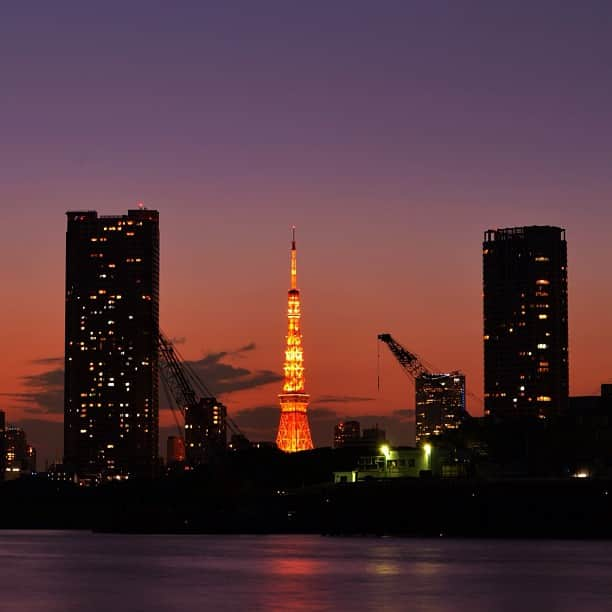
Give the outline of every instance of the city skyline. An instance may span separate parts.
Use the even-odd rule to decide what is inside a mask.
[[[240,423],[271,441],[276,426],[285,324],[286,229],[295,223],[300,233],[305,346],[308,357],[311,425],[316,444],[330,444],[335,418],[356,417],[366,426],[378,418],[392,420],[406,441],[413,428],[402,411],[414,408],[413,388],[387,355],[382,360],[382,392],[376,389],[376,334],[389,330],[439,370],[465,372],[468,392],[483,395],[481,236],[484,230],[529,225],[555,225],[568,230],[570,394],[593,394],[612,377],[612,359],[606,349],[612,339],[612,289],[605,280],[612,249],[606,230],[612,220],[610,183],[612,88],[605,77],[612,45],[605,28],[611,8],[532,7],[528,13],[517,7],[405,7],[392,3],[376,11],[358,2],[350,16],[337,7],[274,7],[272,23],[247,8],[209,10],[188,2],[179,10],[125,8],[120,19],[114,9],[41,5],[34,20],[24,7],[2,7],[0,25],[4,55],[12,60],[6,71],[6,88],[17,93],[4,101],[0,170],[3,346],[0,371],[0,406],[40,449],[39,464],[54,456],[53,441],[61,430],[63,317],[64,212],[89,208],[113,215],[142,202],[161,213],[161,325],[169,336],[180,340],[183,355],[200,363],[207,380]],[[170,412],[161,410],[162,427],[171,427]],[[469,404],[471,414],[482,415],[482,405]]]

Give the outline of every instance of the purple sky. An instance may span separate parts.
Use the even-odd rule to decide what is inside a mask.
[[[385,355],[383,392],[376,391],[376,333],[386,330],[441,369],[464,369],[470,390],[482,396],[481,239],[486,228],[530,224],[557,224],[567,228],[570,263],[570,360],[572,393],[591,393],[612,376],[612,285],[608,276],[612,255],[612,5],[607,2],[217,2],[5,2],[0,8],[0,255],[3,261],[0,393],[32,392],[31,376],[50,372],[49,366],[31,361],[62,355],[65,210],[86,208],[118,214],[141,200],[160,211],[162,227],[162,325],[170,335],[186,337],[182,352],[192,359],[256,342],[255,350],[223,357],[237,369],[280,371],[282,355],[290,225],[297,224],[308,383],[315,407],[327,418],[315,443],[329,443],[332,420],[351,415],[393,420],[398,411],[413,407],[412,391],[396,365]],[[271,419],[258,433],[272,438],[278,383],[231,393],[225,398],[232,413]],[[60,420],[56,410],[46,415],[33,397],[30,403],[3,396],[10,420]],[[52,444],[36,434],[45,455]]]

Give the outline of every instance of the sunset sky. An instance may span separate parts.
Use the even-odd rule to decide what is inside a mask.
[[[377,389],[377,332],[387,332],[441,370],[463,369],[470,392],[482,398],[482,236],[487,228],[535,224],[560,225],[568,230],[571,394],[596,394],[601,382],[612,381],[612,239],[612,6],[609,2],[367,1],[286,2],[108,1],[101,3],[61,0],[3,3],[0,9],[0,256],[2,261],[0,351],[0,404],[10,423],[24,425],[42,460],[61,456],[65,211],[95,208],[102,214],[124,213],[139,201],[161,212],[161,325],[188,359],[196,361],[237,422],[256,439],[273,439],[277,421],[289,278],[290,227],[296,224],[307,377],[315,444],[330,445],[333,422],[348,415],[389,428],[394,443],[411,443],[413,387],[385,347],[381,347],[381,390]],[[468,410],[481,415],[482,401],[469,397]],[[173,421],[163,410],[162,426]]]

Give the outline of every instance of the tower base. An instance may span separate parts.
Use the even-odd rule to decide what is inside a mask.
[[[281,404],[281,410],[280,421],[276,441],[278,448],[285,452],[295,452],[307,450],[311,450],[314,448],[311,436],[307,414],[308,400],[308,395],[304,394],[284,394],[280,396]]]

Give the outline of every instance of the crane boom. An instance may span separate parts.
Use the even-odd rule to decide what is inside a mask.
[[[405,372],[415,379],[422,375],[426,375],[430,374],[429,370],[425,367],[418,356],[406,349],[400,344],[388,333],[383,333],[378,335],[378,340],[386,344]]]
[[[213,453],[221,452],[226,447],[226,425],[234,435],[246,440],[246,438],[232,419],[228,417],[225,406],[218,401],[188,362],[183,359],[172,342],[159,330],[158,348],[160,356],[160,375],[181,416],[181,421],[185,428],[178,427],[185,444],[188,462],[195,465],[202,462]]]

